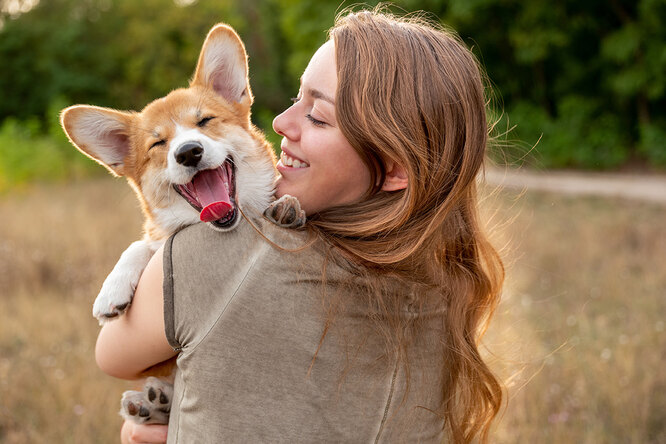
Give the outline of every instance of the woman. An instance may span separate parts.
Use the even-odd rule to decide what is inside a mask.
[[[216,233],[198,224],[175,235],[152,260],[141,279],[131,310],[123,319],[104,326],[98,339],[97,362],[109,374],[130,379],[154,364],[181,353],[168,437],[170,442],[351,442],[469,442],[476,436],[486,440],[490,422],[501,407],[502,388],[480,356],[477,345],[498,299],[503,277],[503,265],[479,227],[475,178],[482,165],[487,139],[484,92],[477,61],[455,36],[429,25],[363,10],[340,18],[302,76],[299,94],[292,106],[274,120],[274,130],[283,137],[276,195],[296,195],[309,218],[306,232],[286,231],[254,218],[230,233]],[[125,424],[125,436],[164,430]]]

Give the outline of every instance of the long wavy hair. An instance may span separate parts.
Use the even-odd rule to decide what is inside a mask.
[[[479,341],[498,302],[504,274],[503,263],[479,224],[476,178],[483,164],[489,132],[481,69],[474,56],[454,33],[417,17],[396,17],[382,10],[342,13],[328,35],[335,43],[338,81],[336,115],[341,131],[372,172],[371,186],[362,202],[349,206],[332,208],[311,217],[309,226],[316,234],[377,276],[388,274],[435,289],[443,334],[441,341],[441,405],[436,413],[442,417],[446,432],[454,442],[467,443],[478,437],[487,442],[489,426],[502,405],[502,386],[479,354]],[[387,340],[408,369],[404,318],[395,315],[396,301],[389,301],[379,285],[373,297],[382,313],[379,318],[389,320],[390,328],[383,328]],[[408,178],[407,189],[391,192],[381,191],[388,159],[405,167]]]

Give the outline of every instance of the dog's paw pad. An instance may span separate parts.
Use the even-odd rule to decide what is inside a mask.
[[[306,214],[301,208],[298,199],[289,195],[285,195],[274,202],[265,210],[264,215],[267,219],[279,226],[286,228],[298,228],[303,226],[306,221]]]
[[[126,391],[121,400],[121,406],[120,415],[124,418],[138,424],[167,424],[169,417],[173,392],[173,388],[172,384],[160,379],[153,377],[149,377],[146,382],[142,391]]]
[[[129,415],[134,416],[138,416],[142,418],[146,418],[150,416],[150,411],[144,406],[138,403],[132,401],[128,401],[126,405],[126,410]]]
[[[121,401],[121,406],[120,415],[127,420],[130,420],[138,424],[144,424],[151,420],[150,410],[146,406],[150,403],[146,400],[143,392],[133,391],[126,391],[123,395]]]
[[[150,411],[144,406],[140,406],[138,413],[139,417],[146,418],[147,420],[150,415]]]
[[[156,377],[149,377],[144,386],[144,392],[148,400],[158,409],[169,411],[173,392],[173,386],[169,383]]]

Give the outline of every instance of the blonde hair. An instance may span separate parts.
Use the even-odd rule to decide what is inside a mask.
[[[482,74],[476,59],[455,34],[416,18],[397,18],[385,12],[359,11],[339,16],[329,34],[335,43],[338,81],[336,115],[341,131],[369,168],[372,175],[372,184],[363,202],[349,206],[332,208],[313,216],[309,225],[316,234],[378,276],[389,274],[436,289],[444,334],[442,339],[442,404],[436,412],[443,418],[447,433],[454,442],[468,443],[478,436],[486,442],[491,421],[500,410],[503,388],[479,355],[479,341],[496,306],[504,276],[502,262],[480,227],[478,218],[476,176],[482,168],[488,137]],[[384,313],[379,318],[393,320],[386,336],[400,358],[406,361],[404,323],[394,312],[398,303],[382,300],[387,297],[379,284],[373,296]],[[405,167],[409,181],[406,190],[391,192],[380,191],[385,176],[387,159]]]

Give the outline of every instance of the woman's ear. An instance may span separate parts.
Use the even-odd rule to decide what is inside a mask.
[[[386,175],[381,188],[382,191],[396,191],[406,189],[408,185],[408,177],[405,168],[401,165],[389,159],[386,163]]]

